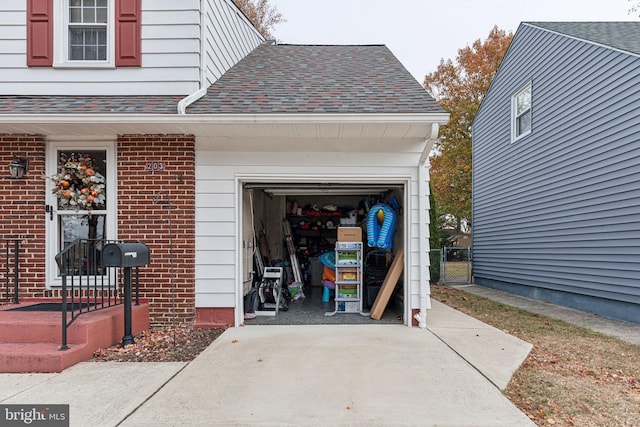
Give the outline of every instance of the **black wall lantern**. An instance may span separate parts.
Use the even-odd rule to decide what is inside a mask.
[[[10,178],[15,179],[21,179],[24,175],[28,169],[28,160],[25,158],[19,158],[15,157],[9,165]]]

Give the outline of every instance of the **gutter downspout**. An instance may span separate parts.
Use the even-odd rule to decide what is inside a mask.
[[[420,311],[413,316],[418,322],[418,327],[425,330],[427,326],[427,310],[431,308],[430,299],[430,287],[429,283],[430,277],[429,239],[430,235],[429,225],[430,221],[428,213],[429,209],[429,154],[434,143],[437,139],[439,130],[439,123],[432,123],[431,134],[427,139],[425,147],[418,163],[419,207],[419,250],[420,292],[419,297]]]
[[[180,100],[177,106],[177,110],[179,115],[186,115],[186,108],[201,98],[207,93],[207,89],[202,88],[197,91],[191,94]]]
[[[206,65],[205,61],[206,35],[206,19],[207,15],[205,11],[206,0],[200,0],[200,67],[199,89],[193,93],[180,100],[177,106],[177,111],[178,115],[186,115],[186,108],[201,98],[207,93],[206,80],[206,74],[205,69]]]

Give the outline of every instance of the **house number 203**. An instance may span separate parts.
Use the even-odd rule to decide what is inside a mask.
[[[165,167],[164,162],[147,162],[147,166],[146,167],[147,171],[153,172],[154,171],[160,171],[164,170]]]

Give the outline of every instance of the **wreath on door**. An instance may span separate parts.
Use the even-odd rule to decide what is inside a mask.
[[[94,161],[90,156],[79,154],[73,154],[69,155],[65,153],[61,156],[59,161],[60,169],[59,173],[51,177],[55,185],[53,192],[56,196],[59,202],[59,208],[66,209],[90,210],[104,207],[105,201],[105,177],[95,170]]]

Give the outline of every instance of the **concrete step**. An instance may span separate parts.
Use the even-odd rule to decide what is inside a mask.
[[[67,343],[69,350],[59,351],[62,341],[62,321],[60,312],[14,311],[7,309],[15,306],[5,306],[0,309],[0,372],[58,372],[81,361],[90,359],[94,351],[121,342],[124,332],[124,307],[121,305],[81,314],[67,330]],[[149,328],[148,303],[132,307],[132,335]]]
[[[62,351],[59,344],[47,343],[2,343],[0,346],[0,362],[1,372],[6,373],[60,372],[68,367],[91,358],[95,350],[87,343],[69,345],[69,349]]]

